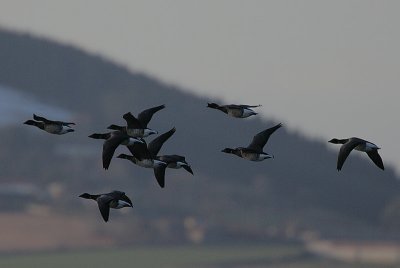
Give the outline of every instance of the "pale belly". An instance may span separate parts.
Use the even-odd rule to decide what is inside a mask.
[[[260,161],[263,159],[260,160],[259,155],[260,154],[254,153],[250,153],[242,152],[241,154],[243,158],[251,161]]]
[[[184,164],[180,162],[172,162],[174,163],[169,163],[167,167],[170,168],[174,169],[178,169],[182,167],[182,166],[186,164]]]
[[[242,111],[239,109],[231,109],[229,110],[228,111],[228,115],[232,116],[233,117],[241,117],[242,115]]]
[[[144,135],[143,136],[144,132],[143,129],[127,129],[127,134],[132,137],[143,137]]]
[[[56,134],[60,132],[61,132],[62,128],[62,126],[56,125],[48,125],[46,126],[45,126],[44,130],[47,132],[54,134]]]
[[[125,207],[130,207],[130,204],[122,200],[117,200],[119,201],[112,200],[114,201],[111,201],[109,205],[111,207],[109,208],[119,209]]]
[[[254,112],[252,110],[248,109],[244,109],[243,112],[242,117],[245,118],[246,118],[254,114]]]
[[[379,149],[379,147],[374,144],[370,143],[365,143],[367,144],[362,144],[355,147],[355,151],[356,150],[364,152],[368,152]]]
[[[267,154],[259,153],[247,153],[242,151],[242,157],[245,159],[252,161],[262,161],[269,158],[271,158],[273,157]]]
[[[154,168],[154,161],[150,159],[143,159],[145,160],[137,161],[136,164],[138,165],[145,168]]]

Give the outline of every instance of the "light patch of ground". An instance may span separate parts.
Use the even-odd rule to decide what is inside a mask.
[[[0,213],[0,252],[30,251],[62,249],[109,246],[115,244],[112,238],[99,234],[93,226],[90,221],[82,220],[82,217],[72,216],[65,216],[45,213],[41,214],[17,213]]]

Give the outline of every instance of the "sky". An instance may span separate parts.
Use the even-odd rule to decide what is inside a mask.
[[[400,1],[342,0],[329,1],[321,0],[288,1],[284,0],[269,1],[211,0],[198,1],[190,0],[131,1],[85,0],[39,0],[33,1],[11,0],[0,0],[0,27],[29,33],[79,47],[93,54],[101,55],[115,62],[125,65],[132,71],[146,73],[169,84],[173,84],[200,96],[208,96],[219,102],[243,104],[263,104],[258,110],[262,116],[282,121],[289,130],[299,131],[310,137],[328,141],[333,137],[342,138],[354,136],[366,139],[382,147],[381,154],[385,163],[394,164],[400,175],[400,157],[397,144],[400,128],[398,121],[400,87],[400,15]],[[339,150],[335,145],[326,144],[333,150]]]

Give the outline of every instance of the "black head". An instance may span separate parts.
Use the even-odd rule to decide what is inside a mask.
[[[37,122],[33,120],[28,120],[24,122],[24,124],[31,125],[37,125],[38,122]]]
[[[335,144],[342,144],[346,143],[346,141],[348,140],[344,139],[345,140],[341,139],[334,138],[328,141],[329,142]]]
[[[228,153],[234,153],[234,149],[228,148],[224,148],[226,149],[221,150],[221,152]]]
[[[214,109],[219,107],[219,105],[215,103],[209,103],[208,102],[207,107],[211,108],[215,108]]]
[[[80,195],[79,196],[79,197],[87,199],[92,199],[92,195],[91,195],[88,193],[84,193]]]

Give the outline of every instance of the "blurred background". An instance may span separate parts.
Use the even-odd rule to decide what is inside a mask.
[[[398,267],[400,260],[400,190],[397,145],[397,116],[400,80],[398,14],[400,3],[393,1],[172,1],[12,1],[2,0],[0,12],[0,227],[0,267],[72,267],[101,267],[133,263],[141,267]],[[162,133],[176,126],[177,131],[164,145],[160,153],[185,155],[194,172],[194,176],[183,170],[166,170],[166,189],[159,188],[151,170],[143,169],[124,160],[113,159],[109,170],[103,171],[101,161],[102,141],[87,138],[93,132],[104,132],[109,124],[125,124],[122,115],[129,111],[136,114],[145,109],[165,103],[166,108],[155,114],[148,126]],[[378,143],[386,171],[381,171],[365,156],[357,152],[350,155],[340,173],[336,169],[338,146],[326,142],[332,138],[357,136]],[[280,122],[284,125],[271,138],[265,149],[276,157],[262,162],[251,162],[219,152],[226,147],[247,146],[255,134]],[[110,222],[104,224],[95,202],[77,198],[83,192],[104,193],[115,189],[125,191],[135,204],[132,209],[111,210]],[[52,135],[23,124],[34,113],[52,119],[76,122],[75,132],[60,136]],[[261,104],[257,116],[239,120],[207,107],[207,102]],[[121,146],[114,155],[128,152]]]

